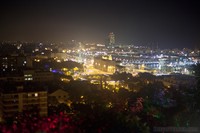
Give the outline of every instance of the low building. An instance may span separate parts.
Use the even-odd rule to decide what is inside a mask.
[[[65,90],[61,89],[57,89],[55,90],[49,91],[48,98],[48,102],[50,106],[55,106],[59,104],[63,103],[67,104],[69,96],[69,95]]]

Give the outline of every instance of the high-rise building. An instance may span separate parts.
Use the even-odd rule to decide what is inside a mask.
[[[17,116],[18,113],[21,113],[25,111],[37,110],[38,108],[38,114],[39,112],[40,116],[47,116],[48,112],[47,111],[47,90],[46,90],[40,86],[41,87],[34,85],[29,85],[25,84],[27,85],[12,86],[14,85],[3,85],[2,89],[1,87],[0,96],[1,96],[0,101],[0,121],[2,121],[4,117],[5,118],[10,117]]]
[[[115,36],[113,32],[109,33],[109,37],[108,35],[109,41],[109,45],[111,45],[115,44]]]

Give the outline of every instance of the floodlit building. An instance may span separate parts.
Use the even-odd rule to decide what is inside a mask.
[[[116,67],[116,62],[115,61],[111,61],[113,60],[109,57],[105,58],[107,57],[95,57],[94,60],[94,68],[107,72],[114,73],[116,69],[116,68],[115,65]]]

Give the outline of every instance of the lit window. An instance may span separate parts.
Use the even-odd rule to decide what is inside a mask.
[[[35,93],[35,97],[38,97],[38,93]]]
[[[32,78],[28,78],[28,80],[34,80]]]
[[[25,74],[24,77],[31,77],[33,75],[31,74]]]

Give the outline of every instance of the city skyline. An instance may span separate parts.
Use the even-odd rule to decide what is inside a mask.
[[[149,45],[154,44],[162,48],[185,48],[183,47],[194,48],[200,44],[200,29],[198,16],[199,14],[199,2],[191,1],[155,1],[157,0],[149,1],[144,0],[140,1],[139,0],[131,1],[128,0],[124,1],[93,1],[89,0],[81,1],[64,1],[62,0],[58,2],[54,1],[28,1],[22,0],[20,1],[6,1],[1,4],[0,15],[1,19],[0,26],[1,29],[0,34],[0,40],[11,40],[28,41],[32,40],[47,41],[65,41],[74,39],[76,40],[100,43],[104,43],[109,33],[113,32],[116,38],[115,42],[121,44]]]
[[[130,133],[136,132],[143,133],[172,131],[187,132],[200,132],[200,48],[200,36],[199,3],[195,1],[188,1],[168,0],[164,1],[152,0],[153,1],[145,0],[94,0],[34,0],[36,1],[28,0],[11,0],[0,3],[0,97],[0,130],[2,133],[39,132],[51,132],[72,133],[77,132],[81,133],[88,132],[108,133],[112,132],[119,133],[123,132]]]

